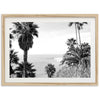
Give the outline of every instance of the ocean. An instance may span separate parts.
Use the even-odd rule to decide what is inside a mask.
[[[61,70],[61,66],[58,65],[60,65],[60,61],[62,60],[63,55],[28,55],[28,62],[33,64],[35,69],[36,69],[36,73],[35,71],[36,75],[36,77],[39,78],[43,78],[48,77],[46,71],[45,70],[45,66],[47,66],[49,64],[53,64],[56,69],[56,73],[60,68]],[[23,55],[20,55],[19,57],[21,62],[23,59]]]

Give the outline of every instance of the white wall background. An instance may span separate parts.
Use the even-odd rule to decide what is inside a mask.
[[[1,86],[1,82],[0,83],[0,100],[100,100],[100,85],[98,86]],[[2,0],[2,1],[0,0],[0,14],[50,14],[48,13],[55,14],[100,14],[100,5],[99,0]],[[1,64],[1,57],[0,59],[0,66]],[[0,50],[0,56],[1,54],[1,49]],[[0,46],[1,48],[1,43],[0,42]],[[1,74],[0,73],[0,78],[1,78]],[[1,39],[1,35],[0,33],[0,37]],[[0,23],[1,25],[1,21]],[[0,28],[1,30],[1,26]],[[0,69],[1,71],[1,67]],[[100,71],[100,68],[99,69]],[[0,80],[1,81],[1,79]]]

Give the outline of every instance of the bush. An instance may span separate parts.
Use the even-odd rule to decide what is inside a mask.
[[[45,68],[49,78],[51,78],[54,74],[56,70],[57,69],[53,66],[55,65],[49,64],[45,67]]]

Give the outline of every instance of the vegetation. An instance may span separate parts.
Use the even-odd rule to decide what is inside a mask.
[[[54,74],[56,70],[57,69],[53,66],[55,65],[49,64],[45,67],[45,68],[49,78],[51,78]]]
[[[28,50],[31,48],[32,48],[34,36],[38,37],[38,33],[36,29],[38,28],[38,26],[32,22],[20,22],[22,23],[18,22],[14,22],[13,25],[14,23],[15,29],[12,29],[12,32],[15,37],[16,35],[18,39],[19,47],[24,51],[24,55],[23,60],[24,58],[23,65],[23,72],[22,77],[26,77],[28,75],[25,75],[26,71],[25,73],[27,65],[28,61],[27,63]]]
[[[63,61],[62,59],[61,63],[63,66],[64,64],[69,66],[67,67],[73,67],[71,66],[76,67],[77,67],[77,71],[76,69],[77,72],[79,68],[81,71],[80,77],[81,75],[82,77],[82,73],[83,75],[87,68],[88,70],[90,67],[90,45],[87,43],[83,43],[81,44],[81,48],[77,47],[76,44],[76,39],[75,41],[72,37],[72,39],[68,39],[67,46],[68,44],[68,50],[63,57]],[[90,76],[90,72],[88,72],[88,78]]]
[[[83,29],[83,25],[85,24],[89,24],[86,22],[81,22],[83,23],[77,22],[70,22],[69,25],[70,28],[73,24],[75,24],[76,36],[77,46],[78,44],[81,45],[81,39],[80,34],[80,30]],[[79,39],[79,44],[78,42]]]
[[[33,42],[34,36],[38,37],[38,33],[37,30],[38,26],[32,22],[14,22],[13,25],[16,26],[12,29],[11,27],[10,41],[10,77],[12,77],[11,75],[16,75],[16,77],[22,78],[35,77],[35,73],[36,69],[34,69],[34,65],[33,64],[28,62],[28,50],[33,47]],[[74,23],[75,25],[76,35],[76,39],[72,38],[67,40],[66,44],[68,48],[66,52],[63,57],[62,61],[60,62],[62,67],[57,73],[57,77],[90,77],[90,51],[91,49],[89,44],[84,42],[83,44],[81,41],[80,30],[83,29],[83,25],[85,24],[89,24],[86,22],[81,22],[83,23],[77,22],[70,22],[69,25],[70,28]],[[17,51],[16,53],[15,50],[12,49],[12,40],[16,38],[17,37],[18,42],[19,46],[23,51],[24,53],[23,58],[23,62],[19,63],[19,59],[17,55]],[[53,64],[48,64],[45,68],[47,74],[49,78],[53,78],[56,71],[56,69]],[[15,63],[15,65],[17,65],[15,69],[13,68]]]
[[[68,39],[67,43],[66,43],[68,47],[68,49],[66,53],[65,53],[61,62],[62,65],[67,66],[66,69],[64,66],[58,73],[58,77],[61,72],[63,77],[65,74],[65,77],[90,77],[90,45],[87,43],[81,43],[80,30],[83,29],[83,25],[88,23],[86,22],[81,22],[83,23],[77,22],[71,22],[70,21],[69,26],[73,26],[71,25],[75,24],[76,36],[76,41],[74,38]],[[79,41],[78,43],[78,39],[79,37]]]
[[[73,44],[70,44],[68,51],[66,52],[66,54],[64,55],[64,58],[63,57],[62,64],[67,63],[68,65],[73,65],[73,64],[81,64],[82,62],[85,62],[86,65],[85,66],[87,67],[87,63],[86,63],[87,61],[86,62],[87,58],[89,58],[90,57],[90,45],[88,43],[83,43],[83,44],[81,44],[81,48],[78,47],[75,47],[75,43],[73,42]],[[73,39],[70,39],[70,41],[73,41]],[[69,40],[67,44],[69,44]],[[74,41],[75,41],[75,40]]]
[[[18,65],[19,57],[18,59],[17,52],[15,52],[12,48],[12,39],[14,38],[12,34],[10,34],[10,62],[9,60],[10,64],[10,72],[9,70],[10,74],[10,78],[12,74],[13,76],[14,73],[14,71],[13,66],[14,68],[13,64],[14,64]]]
[[[34,65],[31,63],[29,63],[27,62],[25,70],[25,77],[35,77],[35,73],[33,73],[37,70],[35,68],[34,70]],[[14,70],[17,77],[23,77],[24,63],[23,62],[18,64],[20,65],[19,66],[15,68],[17,69]]]

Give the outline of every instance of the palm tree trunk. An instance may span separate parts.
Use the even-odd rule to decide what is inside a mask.
[[[81,48],[81,41],[80,30],[78,28],[79,40],[79,44]]]
[[[23,71],[23,76],[21,77],[25,77],[26,73],[25,68],[26,70],[27,59],[27,55],[28,51],[26,50],[24,50],[24,64],[23,68],[24,66]]]
[[[77,24],[75,22],[75,26],[76,34],[76,42],[78,46],[78,44],[77,33]]]

